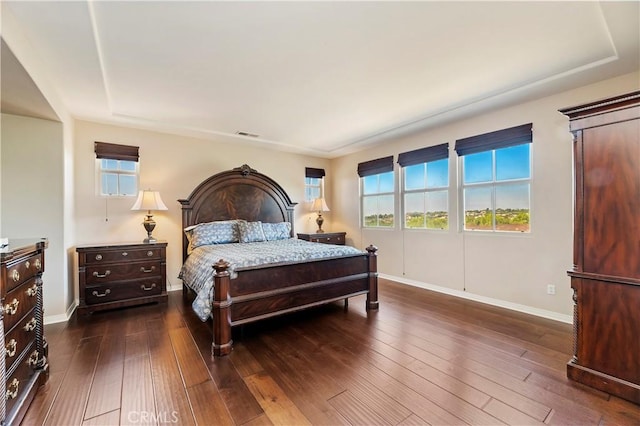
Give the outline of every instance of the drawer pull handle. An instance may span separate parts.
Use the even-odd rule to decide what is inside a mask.
[[[101,298],[99,297],[104,297],[111,293],[110,289],[106,289],[104,293],[102,294],[101,294],[94,290],[92,293],[92,295]]]
[[[146,291],[150,291],[154,289],[156,286],[155,282],[154,284],[153,282],[150,287],[147,287],[143,284],[140,286],[142,290]]]
[[[93,272],[93,276],[99,278],[104,278],[110,275],[111,271],[110,270],[106,270],[104,274],[99,274],[97,271]]]
[[[28,290],[25,291],[28,296],[31,297],[36,296],[38,292],[38,288],[36,284],[34,284],[30,287],[26,289]]]
[[[33,316],[30,321],[23,327],[24,330],[28,332],[32,331],[36,328],[37,322],[37,321]]]
[[[153,250],[152,252],[151,250],[147,252],[147,256],[150,257],[154,256],[153,255]]]
[[[37,270],[41,270],[42,266],[42,263],[40,259],[38,258],[34,260],[34,265]]]
[[[143,267],[140,268],[140,272],[146,273],[150,273],[154,271],[155,271],[155,266],[153,266],[149,269],[146,269]]]
[[[32,264],[28,261],[26,261],[25,264],[26,269],[29,269],[31,265]]]
[[[20,381],[17,379],[15,377],[9,385],[5,395],[5,400],[10,400],[15,398],[18,396],[19,386]]]
[[[37,366],[39,358],[39,353],[36,349],[35,351],[31,353],[30,357],[28,358],[27,363],[29,366],[33,367]]]
[[[122,256],[126,256],[124,257],[128,256],[128,252],[122,252]]]
[[[97,254],[95,257],[96,260],[99,261],[103,259],[103,256],[101,254]]]
[[[19,282],[20,280],[20,274],[18,270],[14,269],[12,272],[11,276],[14,282]]]
[[[10,358],[11,357],[15,356],[17,347],[17,342],[15,339],[11,339],[7,344],[5,347],[6,351],[6,357]]]
[[[14,298],[9,304],[6,304],[4,310],[6,314],[10,315],[14,315],[17,313],[17,309],[19,304],[18,300]]]

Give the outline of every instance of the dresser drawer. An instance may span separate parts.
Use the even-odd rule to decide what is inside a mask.
[[[7,332],[36,305],[39,288],[36,284],[36,278],[32,277],[29,281],[7,293],[4,303],[4,328]]]
[[[35,345],[32,344],[29,348],[27,353],[19,359],[15,369],[8,377],[6,381],[5,391],[6,409],[8,413],[19,400],[21,395],[26,389],[29,382],[35,372],[34,368],[38,358],[38,352],[35,348]]]
[[[86,265],[97,265],[116,262],[132,262],[142,260],[160,260],[162,256],[163,247],[156,246],[145,248],[126,248],[126,247],[115,249],[93,249],[82,252],[78,255],[84,256],[84,262],[80,261]]]
[[[37,254],[20,261],[14,264],[8,264],[6,272],[7,274],[6,279],[7,291],[9,291],[43,271],[43,261],[42,254]]]
[[[36,337],[36,330],[37,320],[35,316],[35,311],[31,311],[28,315],[23,318],[21,322],[8,332],[5,337],[5,355],[6,369],[10,370],[14,362],[18,359],[25,349],[35,341]]]
[[[149,261],[147,262],[137,262],[118,264],[114,264],[99,266],[90,266],[86,268],[86,285],[99,284],[128,279],[134,279],[138,278],[142,279],[159,276],[161,275],[161,261]]]
[[[158,295],[162,294],[162,282],[161,278],[153,278],[149,279],[132,281],[107,283],[100,285],[86,287],[84,298],[87,305],[119,301],[134,298]]]

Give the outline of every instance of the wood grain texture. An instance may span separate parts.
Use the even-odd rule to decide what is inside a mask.
[[[128,379],[123,383],[122,394],[122,403],[120,413],[120,425],[132,425],[136,424],[151,425],[158,424],[156,413],[154,398],[154,387],[151,372],[150,359],[148,355],[144,355],[126,359],[124,365],[124,376]],[[159,413],[162,415],[166,415],[170,413]]]
[[[252,393],[265,412],[267,416],[274,424],[291,425],[298,425],[302,426],[311,424],[301,411],[297,407],[282,390],[274,380],[266,374],[262,373],[257,373],[244,379]]]
[[[170,294],[168,305],[154,305],[94,314],[81,323],[73,319],[63,326],[56,324],[47,329],[53,373],[25,416],[29,425],[136,424],[172,424],[174,417],[178,424],[262,425],[302,423],[325,424],[461,425],[465,424],[562,425],[640,425],[640,406],[567,379],[562,361],[570,357],[571,326],[382,280],[379,293],[385,308],[374,314],[367,313],[363,303],[352,303],[346,312],[341,302],[248,326],[234,334],[235,349],[228,357],[211,359],[211,324],[197,320],[179,291]],[[115,409],[102,413],[113,385],[98,377],[120,363],[123,369],[121,396]]]
[[[195,418],[196,423],[200,425],[212,424],[219,425],[233,425],[234,421],[227,409],[223,400],[215,384],[210,379],[197,385],[190,387],[187,391],[191,405]],[[180,422],[182,425],[182,416]]]
[[[81,340],[69,364],[74,366],[72,369],[68,369],[58,391],[51,409],[46,418],[45,423],[49,425],[72,424],[80,424],[84,418],[84,408],[90,392],[95,368],[102,340],[102,336],[96,336]]]
[[[90,418],[119,409],[120,405],[124,365],[124,336],[111,334],[104,336],[101,345],[91,390],[85,411],[85,418]]]
[[[166,331],[160,325],[161,321],[148,321],[149,349],[151,364],[151,372],[157,412],[171,419],[178,418],[181,425],[195,425],[191,410],[190,403],[185,386],[171,340]]]

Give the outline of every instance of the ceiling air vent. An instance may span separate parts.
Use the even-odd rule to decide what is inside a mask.
[[[243,136],[256,138],[260,136],[257,134],[241,131],[236,131],[236,134]]]

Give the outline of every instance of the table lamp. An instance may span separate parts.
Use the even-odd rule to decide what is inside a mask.
[[[143,225],[147,233],[147,237],[142,241],[145,243],[154,243],[158,241],[152,236],[152,232],[155,227],[156,223],[153,219],[153,215],[151,212],[155,210],[168,210],[167,206],[163,202],[158,191],[146,190],[140,190],[136,201],[130,210],[146,210],[147,212]]]

